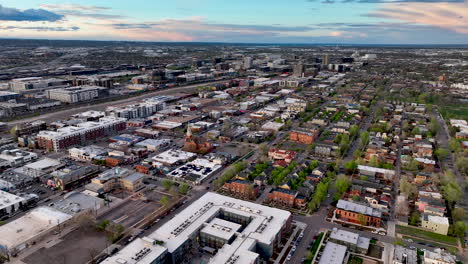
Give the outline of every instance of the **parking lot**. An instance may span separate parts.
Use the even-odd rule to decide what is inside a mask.
[[[109,243],[105,234],[97,231],[92,227],[84,227],[71,232],[63,237],[61,242],[49,248],[42,248],[22,260],[24,263],[31,264],[81,264],[86,263],[96,256],[107,247]]]

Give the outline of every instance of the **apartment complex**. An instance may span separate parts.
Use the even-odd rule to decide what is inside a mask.
[[[66,148],[84,143],[91,140],[94,140],[101,137],[111,135],[123,130],[126,129],[126,120],[121,118],[109,117],[105,117],[96,122],[84,122],[73,126],[69,126],[57,129],[56,131],[40,131],[37,136],[38,144],[39,147],[47,150],[57,152]]]
[[[120,252],[130,251],[135,252],[148,251],[152,253],[156,251],[160,254],[153,254],[151,258],[145,259],[145,263],[160,263],[159,259],[167,258],[167,263],[181,263],[186,259],[187,255],[191,250],[192,246],[197,245],[205,250],[209,249],[213,255],[208,263],[257,263],[262,259],[269,259],[280,245],[284,233],[290,230],[292,217],[290,212],[232,198],[211,192],[204,195],[157,230],[143,239],[134,241]],[[132,260],[133,254],[119,254],[120,263],[136,263]],[[115,257],[108,258],[104,263],[115,263]]]
[[[75,103],[89,101],[97,98],[107,93],[107,88],[96,86],[78,86],[74,87],[70,87],[57,89],[48,90],[47,93],[49,99],[54,99],[66,103]]]
[[[382,214],[379,210],[363,205],[357,203],[351,202],[344,200],[339,200],[336,207],[335,214],[337,218],[341,221],[368,226],[381,227],[382,223]]]

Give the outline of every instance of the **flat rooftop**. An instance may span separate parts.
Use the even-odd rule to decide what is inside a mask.
[[[136,264],[138,263],[143,264],[150,263],[167,252],[166,248],[162,246],[156,245],[152,239],[146,237],[142,238],[138,238],[114,255],[104,260],[101,264]]]
[[[0,227],[0,245],[12,249],[25,242],[48,231],[58,225],[70,219],[72,216],[50,207],[38,207],[25,215],[11,222]]]
[[[201,230],[201,232],[209,235],[215,237],[220,238],[225,240],[229,240],[234,236],[237,231],[241,229],[241,225],[218,218],[215,218]]]
[[[188,152],[181,150],[170,149],[155,156],[152,159],[158,162],[165,164],[174,164],[180,161],[186,161],[196,156],[196,154],[189,152]]]
[[[319,264],[343,264],[345,256],[346,256],[347,248],[346,246],[341,245],[331,242],[327,242],[327,243],[320,259]]]
[[[173,252],[181,246],[192,236],[197,233],[208,223],[219,215],[221,211],[250,218],[250,222],[230,245],[224,245],[212,259],[210,263],[224,263],[228,260],[234,258],[238,259],[236,263],[246,263],[239,261],[247,254],[252,259],[257,256],[255,252],[247,253],[246,252],[254,249],[256,243],[261,243],[269,245],[273,243],[277,236],[290,219],[291,213],[287,211],[269,207],[221,195],[216,193],[208,192],[193,203],[149,236],[151,239],[162,241],[169,252]]]
[[[6,208],[19,203],[25,200],[25,199],[21,197],[4,191],[0,190],[0,209]],[[7,211],[9,211],[8,209]]]

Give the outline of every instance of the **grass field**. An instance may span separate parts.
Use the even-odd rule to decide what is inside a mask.
[[[443,243],[455,246],[457,246],[457,238],[443,235],[426,231],[414,228],[403,226],[397,225],[396,228],[396,232],[405,235],[405,234],[411,236],[419,237],[419,238],[436,242]]]
[[[459,103],[461,104],[451,105],[447,105],[439,106],[440,111],[444,118],[444,119],[448,119],[452,118],[468,120],[468,103]]]

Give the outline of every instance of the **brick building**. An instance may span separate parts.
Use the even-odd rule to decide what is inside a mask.
[[[213,150],[213,144],[200,137],[193,136],[191,130],[192,129],[187,129],[187,133],[184,146],[184,150],[187,151],[195,153],[204,154],[205,154]]]
[[[126,123],[124,118],[104,117],[99,120],[99,122],[84,122],[74,126],[69,126],[57,129],[56,131],[40,131],[37,136],[38,146],[44,149],[57,152],[64,149],[106,136],[111,135],[126,129]]]
[[[267,196],[267,202],[279,204],[290,207],[300,208],[304,208],[306,205],[306,197],[305,197],[301,195],[296,191],[284,188],[275,188],[270,191]]]
[[[312,144],[318,136],[319,135],[319,131],[315,129],[297,129],[290,132],[289,139],[292,141],[298,142],[306,144]]]
[[[382,213],[374,208],[363,205],[356,203],[344,200],[339,200],[336,207],[335,211],[335,215],[338,220],[346,222],[368,226],[376,227],[378,228],[382,226]]]
[[[254,184],[253,182],[237,178],[227,182],[222,186],[223,190],[227,191],[232,194],[239,195],[246,198],[251,199],[255,199],[257,196],[259,192],[259,186]]]

